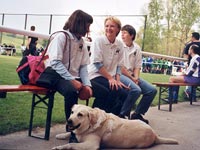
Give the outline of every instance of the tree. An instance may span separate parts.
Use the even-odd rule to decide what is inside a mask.
[[[163,18],[163,5],[162,0],[151,0],[151,2],[149,4],[148,9],[149,13],[147,21],[146,30],[145,44],[145,48],[143,49],[147,49],[152,52],[157,52],[159,51],[160,41],[161,43],[160,38],[161,40],[160,35],[161,27],[160,23]]]
[[[174,37],[179,40],[181,45],[179,48],[179,56],[183,55],[182,54],[182,50],[184,45],[188,40],[188,35],[190,35],[192,27],[198,21],[200,17],[200,0],[172,0],[173,6],[173,13],[171,14],[172,18],[173,27],[172,28],[174,31]]]
[[[176,56],[182,56],[182,51],[185,44],[188,40],[188,35],[191,35],[193,25],[195,24],[199,25],[198,23],[200,19],[200,0],[151,0],[148,7],[148,16],[146,29],[145,44],[145,50],[151,52]]]

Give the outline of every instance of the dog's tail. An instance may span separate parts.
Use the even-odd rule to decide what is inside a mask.
[[[178,141],[174,139],[170,138],[166,138],[160,137],[157,136],[155,140],[155,144],[178,144]]]

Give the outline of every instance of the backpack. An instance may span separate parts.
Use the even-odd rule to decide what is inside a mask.
[[[31,84],[35,85],[37,80],[39,79],[40,75],[44,72],[45,68],[45,64],[44,63],[47,58],[48,60],[48,55],[45,55],[47,51],[52,35],[56,33],[61,32],[65,33],[66,37],[67,37],[68,34],[66,32],[62,31],[57,31],[50,35],[47,46],[43,52],[42,55],[36,56],[28,55],[30,56],[24,56],[19,63],[18,67],[17,67],[16,71],[18,74],[20,80],[22,84]],[[66,47],[66,44],[65,45]]]

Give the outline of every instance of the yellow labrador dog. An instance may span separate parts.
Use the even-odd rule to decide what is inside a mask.
[[[106,112],[100,109],[96,108],[92,108],[88,106],[82,105],[73,105],[72,112],[68,121],[68,128],[75,133],[79,143],[70,143],[52,148],[55,150],[57,149],[62,150],[60,149],[86,150],[96,150],[102,148],[143,148],[151,146],[155,144],[178,144],[177,140],[165,138],[158,137],[151,127],[147,124],[139,120],[132,120],[122,119],[110,113],[106,113]],[[56,135],[56,139],[68,140],[70,136],[70,132]]]

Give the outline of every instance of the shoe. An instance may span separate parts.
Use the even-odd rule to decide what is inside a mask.
[[[196,98],[195,98],[191,100],[194,102],[197,102]]]
[[[190,93],[186,90],[184,90],[184,92],[187,98],[189,99],[189,95]]]
[[[123,115],[121,114],[120,114],[119,113],[119,117],[125,119],[127,118]]]
[[[78,143],[78,141],[74,133],[72,132],[71,131],[71,135],[69,139],[69,143]]]
[[[178,100],[173,100],[173,103],[176,104],[178,103]]]
[[[130,119],[133,120],[138,119],[146,123],[147,124],[149,124],[149,122],[146,118],[145,120],[141,114],[132,113],[134,114],[132,114]]]

